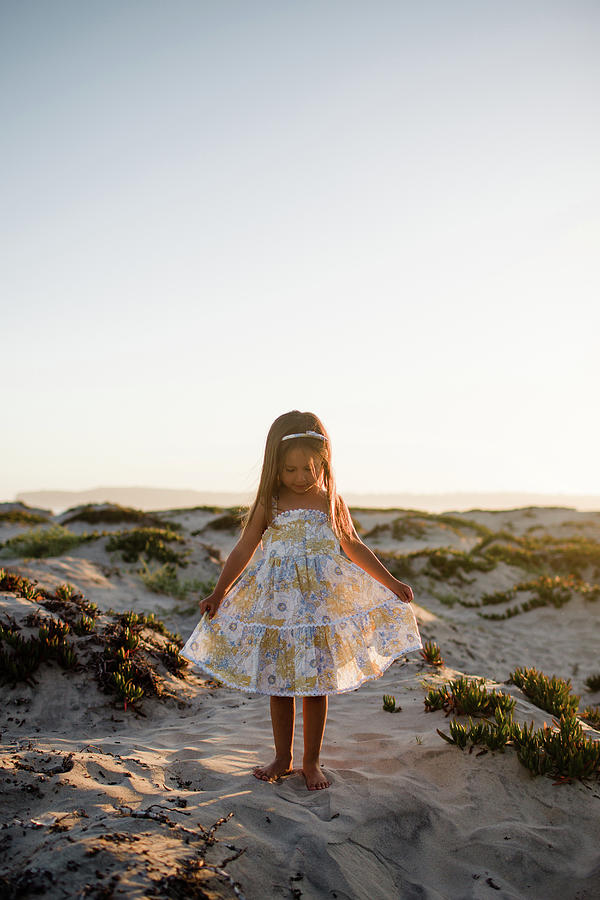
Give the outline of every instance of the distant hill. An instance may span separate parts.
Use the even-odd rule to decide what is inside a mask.
[[[127,487],[100,487],[82,491],[26,491],[18,493],[15,499],[31,506],[42,507],[57,514],[71,507],[87,503],[113,502],[143,510],[156,510],[198,506],[218,506],[222,507],[246,505],[253,499],[253,493],[175,489],[137,486]],[[428,494],[405,493],[347,493],[343,496],[352,507],[379,508],[408,508],[432,512],[461,511],[478,508],[496,510],[532,506],[570,507],[584,511],[600,511],[600,495],[549,494],[514,492],[463,492]]]
[[[201,491],[137,486],[130,487],[101,487],[80,491],[46,491],[20,492],[15,499],[29,505],[41,506],[57,514],[71,507],[89,503],[98,503],[109,502],[144,510],[158,510],[200,506],[214,506],[225,507],[249,504],[253,495],[246,493]]]

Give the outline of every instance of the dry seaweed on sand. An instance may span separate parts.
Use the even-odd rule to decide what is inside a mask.
[[[218,838],[217,831],[235,815],[231,811],[207,827],[197,821],[181,823],[180,816],[190,817],[185,800],[181,798],[176,808],[154,804],[142,809],[123,804],[117,807],[80,808],[43,820],[19,816],[1,824],[2,846],[12,849],[6,865],[0,870],[0,895],[7,900],[36,895],[62,896],[59,885],[68,883],[74,896],[96,898],[113,896],[113,892],[122,893],[135,882],[143,891],[143,895],[154,900],[165,900],[169,898],[223,900],[228,897],[246,900],[242,886],[231,874],[228,867],[247,850]],[[73,769],[72,761],[50,770],[34,755],[40,751],[32,750],[34,765],[20,764],[22,754],[3,753],[7,770],[18,770],[46,777]],[[17,843],[19,836],[27,834],[27,863],[22,856],[23,842]],[[61,845],[61,854],[50,863],[50,854],[56,854],[64,833],[68,842]],[[59,791],[67,786],[59,781],[57,785]]]

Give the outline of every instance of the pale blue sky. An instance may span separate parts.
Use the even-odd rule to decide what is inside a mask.
[[[600,493],[598,458],[600,159],[600,5],[589,2],[259,2],[20,2],[0,5],[1,221],[3,424],[0,499],[12,499],[17,491],[133,484],[248,491],[256,485],[267,429],[275,416],[294,407],[319,413],[331,433],[339,488],[355,492],[507,490]]]

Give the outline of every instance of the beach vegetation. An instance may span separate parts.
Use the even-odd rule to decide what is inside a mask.
[[[535,705],[557,717],[576,714],[578,708],[580,697],[572,693],[571,681],[554,676],[549,678],[543,673],[534,668],[517,668],[509,675],[509,681],[515,684]]]
[[[184,643],[179,635],[171,633],[154,614],[145,615],[131,610],[119,613],[112,610],[100,616],[94,604],[90,604],[72,585],[62,584],[53,592],[36,588],[35,584],[15,573],[0,569],[0,589],[17,593],[38,603],[43,609],[36,609],[23,618],[21,625],[6,615],[0,623],[0,682],[14,685],[18,682],[25,682],[34,687],[38,684],[34,675],[43,663],[54,661],[65,670],[93,670],[100,689],[116,695],[125,708],[140,711],[139,704],[143,697],[163,696],[162,674],[165,669],[178,677],[185,677],[188,664],[179,652]],[[23,626],[37,629],[37,633],[25,638],[23,632]],[[148,635],[145,629],[160,633],[166,640],[162,641]],[[78,640],[95,631],[94,641]]]
[[[162,563],[170,563],[184,567],[188,565],[185,556],[191,552],[187,548],[179,553],[167,545],[171,543],[185,544],[184,538],[176,532],[168,528],[145,527],[141,528],[112,533],[106,545],[107,552],[120,552],[123,560],[130,563],[137,562],[143,553],[148,562],[154,559]]]
[[[383,710],[392,713],[401,711],[401,707],[396,705],[396,698],[392,695],[383,695]]]
[[[229,508],[216,518],[211,520],[201,528],[191,532],[191,536],[196,536],[207,530],[225,531],[234,530],[238,530],[241,526],[243,518],[247,511],[247,507],[240,506]]]
[[[491,533],[490,529],[474,520],[450,514],[440,514],[409,510],[388,523],[378,524],[364,534],[365,538],[371,538],[388,531],[393,538],[400,541],[408,538],[419,539],[424,537],[432,525],[440,526],[441,528],[461,537],[470,531],[482,537],[486,537]]]
[[[443,666],[444,661],[441,655],[441,649],[435,642],[427,641],[424,645],[421,651],[421,655],[428,664],[435,666]]]
[[[130,671],[130,667],[126,667],[126,675],[121,671],[114,672],[111,677],[112,682],[119,697],[123,702],[125,711],[128,705],[133,705],[143,697],[144,691],[142,687],[135,682],[133,678],[126,678]]]
[[[585,679],[585,684],[588,689],[593,692],[600,690],[600,673],[596,673],[589,676]]]
[[[533,723],[519,725],[512,720],[512,716],[496,711],[495,721],[475,723],[469,718],[468,726],[454,720],[450,723],[448,736],[438,729],[438,734],[445,740],[464,750],[470,743],[471,747],[479,745],[491,750],[503,750],[508,744],[515,747],[519,761],[534,775],[547,775],[560,779],[559,784],[574,778],[600,777],[600,742],[584,736],[581,723],[576,715],[567,713],[558,720],[553,720],[552,726],[545,725],[536,730]]]
[[[476,571],[487,572],[495,567],[495,563],[483,557],[479,557],[469,552],[460,551],[452,548],[438,548],[427,551],[427,562],[423,572],[433,578],[448,581],[453,579],[463,584],[471,582],[464,574]]]
[[[32,528],[8,539],[0,545],[0,556],[5,558],[10,557],[23,557],[42,558],[58,556],[63,554],[86,542],[96,539],[101,536],[97,532],[77,535],[57,523],[47,527]]]
[[[122,506],[118,504],[91,504],[75,507],[67,511],[63,520],[64,525],[76,522],[84,522],[91,524],[102,522],[107,524],[120,523],[135,523],[142,527],[149,527],[168,528],[172,530],[178,530],[182,528],[179,523],[168,521],[159,515],[130,507]]]
[[[93,629],[98,612],[97,605],[89,601],[71,585],[67,583],[57,587],[54,593],[38,587],[37,582],[13,572],[0,568],[0,589],[43,605],[50,612],[58,612],[71,626],[74,632],[78,635],[90,633]],[[25,624],[37,627],[42,619],[37,611],[25,617]]]
[[[431,595],[449,607],[458,604],[468,608],[507,606],[499,611],[484,609],[478,610],[478,615],[485,619],[496,620],[506,619],[545,606],[559,608],[577,595],[590,602],[600,599],[600,543],[582,536],[570,535],[562,539],[546,535],[541,537],[519,536],[504,530],[493,532],[488,530],[468,552],[451,547],[423,548],[405,554],[378,550],[377,554],[396,579],[410,581],[425,576],[431,579],[429,589]],[[483,593],[481,597],[466,598],[460,589],[475,583],[474,573],[492,571],[501,564],[524,571],[528,576],[506,590]],[[444,584],[444,589],[435,591],[435,582]],[[371,530],[371,535],[377,530],[391,527],[387,525]],[[521,593],[529,593],[528,597],[518,598]]]
[[[48,522],[50,517],[48,515],[44,515],[24,509],[14,509],[0,512],[0,524],[15,525],[27,525],[31,526],[43,523]]]
[[[369,531],[363,531],[363,535],[366,540],[375,538],[382,534],[388,533],[396,540],[401,541],[407,538],[421,539],[426,533],[428,528],[422,516],[405,515],[397,518],[388,523],[381,523],[374,526]]]
[[[75,588],[72,584],[68,583],[64,583],[56,587],[55,591],[55,595],[58,599],[63,600],[69,600],[73,597],[76,592]]]
[[[482,539],[471,551],[474,555],[480,555],[496,563],[501,562],[538,574],[571,575],[583,579],[600,577],[600,543],[584,536],[569,536],[560,539],[546,534],[537,538],[530,535],[521,537],[505,532],[496,532]]]
[[[536,730],[532,721],[529,725],[515,723],[513,717],[515,702],[497,704],[494,708],[485,704],[484,693],[473,692],[471,702],[456,702],[452,695],[464,693],[464,678],[436,691],[430,691],[425,700],[426,710],[445,709],[458,715],[467,714],[469,718],[466,724],[453,719],[449,725],[449,735],[437,729],[437,733],[446,741],[462,749],[482,746],[482,752],[502,750],[507,746],[514,746],[519,760],[533,775],[548,775],[559,779],[559,783],[576,778],[600,777],[600,742],[584,735],[582,725],[577,713],[578,697],[572,694],[570,682],[555,677],[549,678],[534,669],[516,669],[511,678],[537,705],[556,716],[550,727],[546,723]],[[581,716],[582,720],[594,726],[600,723],[600,709],[588,707]],[[472,717],[475,706],[483,721],[474,723]]]
[[[8,571],[4,568],[0,568],[0,590],[7,592],[14,593],[18,596],[31,600],[37,600],[42,597],[40,590],[35,586],[36,582],[30,580],[25,577],[13,572]]]
[[[65,639],[70,630],[67,623],[48,617],[39,628],[37,637],[33,636],[26,639],[19,633],[20,629],[14,620],[0,624],[0,681],[13,684],[20,681],[35,685],[33,674],[43,662],[54,660],[64,669],[73,669],[77,665],[78,659],[73,645]]]
[[[173,643],[169,643],[164,650],[162,657],[167,669],[174,674],[178,675],[187,668],[188,664],[187,660],[180,654],[180,646]]]
[[[90,616],[82,615],[74,622],[73,629],[74,633],[79,636],[90,634],[94,631],[96,623],[94,617]]]
[[[458,603],[461,603],[461,599],[458,594],[451,592],[442,592],[438,591],[430,590],[430,594],[442,604],[451,608]]]
[[[140,614],[139,618],[142,625],[160,634],[179,646],[182,647],[184,642],[179,634],[175,634],[168,630],[162,621],[153,613],[147,614]]]
[[[600,706],[596,705],[597,706],[586,706],[583,711],[578,714],[582,720],[596,729],[600,729]]]
[[[185,600],[190,593],[198,593],[202,595],[209,595],[214,588],[216,581],[206,582],[200,579],[179,579],[175,567],[172,563],[165,563],[152,571],[146,560],[142,560],[142,566],[138,571],[138,575],[146,587],[153,592],[170,596],[180,600]]]
[[[468,717],[468,725],[463,724],[454,719],[449,724],[449,736],[437,728],[437,732],[444,740],[454,744],[461,749],[465,749],[468,744],[474,745],[483,745],[488,749],[493,751],[502,750],[511,741],[513,728],[512,717],[512,712],[507,713],[498,707],[494,712],[495,722],[485,721],[474,724],[472,718]]]
[[[430,690],[425,699],[425,708],[427,712],[443,709],[448,716],[451,712],[457,715],[478,715],[483,716],[492,714],[497,708],[507,714],[512,711],[515,705],[515,700],[505,693],[498,691],[489,691],[485,685],[485,679],[471,679],[462,676],[439,688]]]
[[[447,513],[428,513],[423,516],[426,521],[447,526],[460,535],[464,534],[464,530],[472,531],[484,537],[486,537],[492,533],[489,528],[473,519],[465,517],[457,516]]]
[[[518,593],[529,592],[533,595],[528,600],[507,608],[500,613],[479,612],[480,617],[491,620],[501,620],[510,618],[533,609],[548,606],[559,608],[566,604],[577,593],[587,600],[596,600],[600,593],[600,585],[588,583],[573,575],[566,576],[554,575],[556,576],[541,575],[534,579],[520,582],[507,590],[483,594],[481,598],[481,605],[492,605],[504,603],[514,599]]]
[[[472,579],[466,577],[466,573],[491,571],[495,566],[494,562],[475,555],[471,552],[465,552],[451,548],[418,549],[407,554],[391,553],[378,550],[377,554],[392,574],[401,580],[409,579],[421,574],[430,577],[435,581],[454,582],[461,586],[472,583]]]
[[[535,775],[549,775],[565,780],[573,778],[583,778],[600,775],[600,742],[584,736],[581,723],[575,713],[568,713],[553,721],[553,727],[546,724],[540,729],[534,730],[532,722],[530,726],[514,724],[513,729],[512,740],[516,748],[519,761]]]

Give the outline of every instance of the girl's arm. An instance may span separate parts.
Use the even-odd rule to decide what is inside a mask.
[[[266,526],[265,510],[260,501],[254,514],[237,543],[229,555],[222,570],[216,585],[211,595],[199,602],[201,614],[208,611],[209,618],[213,618],[224,597],[231,586],[248,564],[261,540],[262,534]]]
[[[411,602],[414,598],[413,592],[410,586],[396,579],[385,567],[362,541],[352,525],[352,537],[340,540],[340,546],[349,558],[353,562],[394,593],[405,602]],[[340,501],[348,508],[340,496]],[[348,520],[353,521],[348,512]]]

